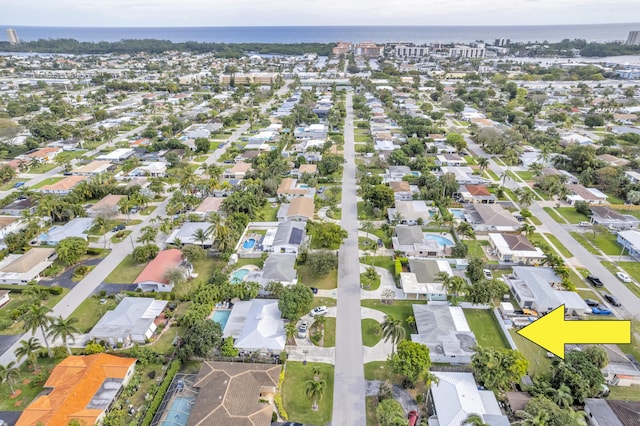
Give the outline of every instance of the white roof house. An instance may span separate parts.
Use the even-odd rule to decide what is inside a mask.
[[[438,281],[437,277],[438,273],[443,272],[451,276],[454,274],[448,261],[443,259],[433,259],[411,258],[409,262],[410,273],[404,272],[400,274],[400,282],[405,294],[405,299],[412,295],[417,299],[422,296],[431,301],[447,301],[447,293],[443,288],[442,283]]]
[[[130,148],[119,148],[115,150],[108,153],[102,154],[96,157],[97,160],[109,161],[116,162],[120,162],[125,160],[131,157],[135,154],[134,150]]]
[[[513,235],[509,234],[489,233],[490,244],[496,255],[501,262],[519,264],[536,265],[542,262],[545,256],[544,252],[540,248],[536,247],[524,236],[520,234]]]
[[[65,238],[74,237],[82,238],[86,240],[88,235],[83,233],[93,225],[94,219],[92,218],[76,218],[61,226],[53,226],[45,233],[41,234],[38,240],[40,243],[48,245],[56,245]]]
[[[143,343],[152,336],[156,328],[154,321],[161,314],[168,302],[151,298],[125,297],[114,310],[108,311],[98,322],[89,333],[90,337],[106,341],[113,345],[120,343],[127,344],[133,342]]]
[[[429,418],[429,426],[460,426],[468,416],[472,414],[480,415],[484,422],[492,426],[506,426],[510,424],[507,416],[503,415],[493,392],[485,390],[479,390],[472,373],[446,372],[432,372],[438,378],[438,382],[432,385],[431,390],[436,415]]]
[[[387,210],[389,219],[394,220],[398,214],[400,217],[399,224],[413,225],[417,225],[421,218],[422,224],[427,224],[430,220],[430,209],[426,204],[424,200],[413,200],[409,201],[395,200],[395,208],[388,208]]]
[[[255,299],[250,301],[240,301],[234,305],[223,331],[223,338],[230,336],[234,338],[234,346],[239,349],[249,351],[256,351],[274,353],[279,353],[284,349],[286,341],[286,334],[284,330],[284,322],[281,318],[281,313],[278,307],[278,301],[270,299]]]
[[[15,254],[10,254],[0,261],[0,283],[7,284],[26,284],[30,281],[39,278],[39,274],[52,264],[57,256],[54,248],[33,248],[21,255]]]
[[[193,244],[207,247],[213,245],[213,238],[211,235],[207,235],[208,239],[204,242],[195,239],[194,234],[199,230],[206,232],[211,225],[209,222],[186,222],[179,228],[174,230],[166,239],[165,243],[170,244],[177,240],[178,240],[183,244]]]

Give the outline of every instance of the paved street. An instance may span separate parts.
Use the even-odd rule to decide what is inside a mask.
[[[339,254],[338,287],[335,364],[333,415],[332,425],[364,426],[366,422],[365,390],[361,320],[359,272],[358,245],[358,228],[356,194],[356,178],[355,155],[352,100],[353,94],[349,91],[346,102],[346,115],[344,135],[344,152],[345,164],[342,185],[342,225],[348,233],[348,237],[342,245]]]

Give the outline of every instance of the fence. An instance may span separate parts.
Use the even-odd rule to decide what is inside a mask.
[[[514,341],[504,323],[502,319],[502,317],[498,309],[499,308],[495,308],[494,307],[493,312],[500,327],[510,347],[514,350],[518,350],[518,349]]]

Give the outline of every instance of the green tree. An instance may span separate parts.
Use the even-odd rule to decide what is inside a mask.
[[[33,368],[35,369],[37,365],[36,361],[37,359],[38,352],[42,347],[38,339],[34,337],[32,337],[27,340],[22,340],[19,342],[20,346],[14,350],[14,354],[19,361],[25,358],[31,363]]]
[[[471,414],[465,418],[462,423],[462,426],[490,426],[486,423],[485,423],[481,415],[475,414]]]
[[[394,399],[389,398],[381,401],[376,408],[376,417],[380,426],[393,426],[406,425],[407,423],[402,405]]]
[[[372,186],[365,190],[363,196],[363,200],[368,203],[374,208],[377,208],[382,210],[393,205],[395,201],[395,196],[393,191],[390,187],[381,184]]]
[[[5,365],[0,365],[0,383],[6,382],[9,386],[12,394],[15,393],[13,385],[14,385],[14,381],[18,378],[20,374],[18,368],[16,368],[16,364],[14,360]]]
[[[178,353],[181,360],[185,361],[193,357],[205,357],[209,355],[213,349],[219,346],[222,340],[222,330],[219,323],[212,321],[208,318],[204,318],[191,324],[184,333],[183,342]]]
[[[196,138],[194,142],[195,146],[195,152],[197,153],[206,154],[209,150],[210,144],[208,139],[206,138]]]
[[[476,352],[472,358],[471,364],[478,382],[488,388],[497,391],[505,391],[509,389],[513,383],[517,383],[527,373],[528,365],[528,361],[519,351],[496,348],[492,348],[476,347]]]
[[[144,263],[156,257],[159,252],[159,247],[154,244],[148,244],[144,245],[135,247],[132,253],[132,256],[135,261],[139,263]]]
[[[282,291],[278,304],[282,317],[291,321],[295,321],[302,315],[309,310],[313,301],[313,293],[310,288],[300,284],[296,284],[296,285],[285,287]]]
[[[51,324],[49,333],[49,337],[52,337],[54,339],[61,338],[65,344],[68,354],[72,356],[72,353],[69,344],[69,337],[75,344],[75,339],[74,334],[78,334],[80,332],[75,325],[79,320],[76,318],[71,317],[64,319],[61,315],[54,319]]]
[[[326,380],[307,380],[305,383],[305,394],[308,399],[313,400],[312,410],[317,412],[318,408],[317,401],[322,400],[326,387]]]
[[[602,116],[597,114],[587,114],[587,115],[584,120],[584,124],[588,127],[591,128],[601,126],[605,125],[604,124],[604,120]]]
[[[402,324],[402,320],[386,315],[384,320],[382,324],[381,323],[382,334],[385,342],[391,340],[392,346],[392,355],[395,351],[395,347],[400,341],[404,340],[406,336],[406,332]]]
[[[58,257],[65,265],[69,266],[74,264],[79,261],[82,256],[86,254],[88,246],[88,241],[79,237],[68,237],[59,242],[56,248],[56,252]]]
[[[46,306],[37,304],[30,304],[21,318],[24,323],[23,328],[25,331],[29,331],[33,334],[39,328],[41,331],[48,351],[49,357],[52,357],[52,352],[47,339],[47,334],[51,324],[52,318],[49,314],[52,310]]]
[[[310,252],[306,254],[305,265],[307,265],[311,271],[315,275],[324,275],[338,267],[338,258],[333,251],[321,250],[323,251],[316,251]]]
[[[223,339],[222,344],[220,348],[220,352],[222,356],[229,357],[234,357],[238,356],[239,352],[239,350],[235,347],[234,346],[234,340],[232,336],[228,336],[227,338]]]
[[[404,376],[411,385],[419,380],[426,380],[429,376],[429,369],[431,365],[431,361],[429,355],[429,348],[425,345],[407,340],[403,340],[398,344],[396,353],[391,355],[388,361],[392,371],[396,374],[400,374]]]

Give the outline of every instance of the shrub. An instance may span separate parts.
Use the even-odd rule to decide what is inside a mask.
[[[149,406],[141,423],[142,426],[150,426],[154,416],[160,405],[168,388],[176,374],[178,373],[181,367],[181,363],[180,360],[174,360],[170,365],[162,382],[158,388]]]

